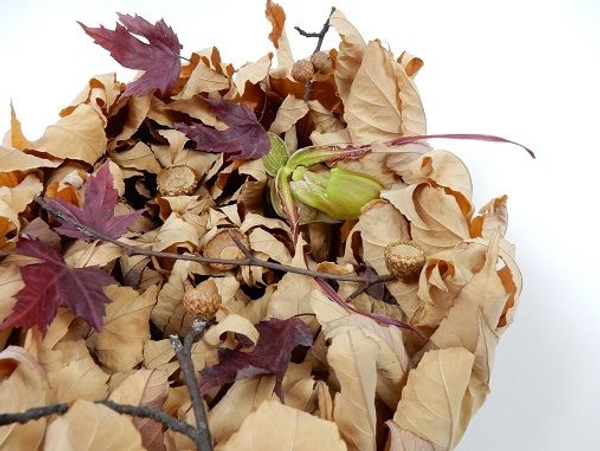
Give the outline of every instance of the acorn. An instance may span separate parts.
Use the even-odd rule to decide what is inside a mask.
[[[164,169],[158,176],[157,183],[159,192],[164,196],[169,196],[190,195],[196,190],[199,179],[195,171],[190,167],[186,165],[176,165]]]
[[[220,230],[205,243],[203,249],[203,254],[205,257],[216,258],[231,260],[241,260],[246,257],[234,240],[233,237],[248,248],[250,244],[247,237],[240,231],[236,228],[225,228]],[[209,263],[208,265],[215,270],[226,271],[234,268],[238,265],[223,263]]]
[[[183,298],[183,304],[186,310],[193,315],[208,320],[214,316],[221,306],[222,299],[215,283],[212,279],[207,279],[196,286],[185,291]]]
[[[312,55],[310,61],[312,62],[315,72],[321,74],[325,74],[329,73],[332,69],[333,64],[330,55],[323,51],[318,51]]]
[[[298,82],[305,83],[312,79],[315,72],[315,69],[312,62],[305,59],[294,62],[292,67],[291,76],[294,80]]]
[[[388,244],[384,251],[384,258],[386,266],[390,273],[399,279],[406,281],[414,278],[419,274],[425,263],[427,258],[422,248],[412,241],[396,241]]]

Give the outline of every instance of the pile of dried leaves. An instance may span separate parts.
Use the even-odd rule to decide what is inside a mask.
[[[170,335],[186,336],[196,316],[208,320],[206,332],[191,346],[215,450],[448,450],[454,448],[488,393],[495,345],[512,318],[522,281],[511,244],[503,237],[507,227],[506,196],[497,197],[475,214],[469,171],[456,155],[427,145],[424,112],[413,80],[423,61],[404,52],[397,58],[378,39],[367,43],[339,10],[334,10],[327,23],[340,35],[340,48],[295,61],[285,34],[283,9],[269,1],[266,10],[275,52],[237,68],[223,61],[216,47],[196,52],[183,65],[177,35],[162,21],[152,24],[137,16],[120,15],[116,29],[82,27],[122,65],[142,71],[136,80],[125,85],[110,74],[95,76],[38,141],[27,140],[15,115],[0,149],[0,247],[4,253],[0,268],[0,405],[3,414],[59,403],[70,405],[66,413],[0,427],[2,449],[171,450],[195,449],[192,439],[154,419],[118,414],[97,400],[151,407],[195,425],[189,390],[184,383]]]

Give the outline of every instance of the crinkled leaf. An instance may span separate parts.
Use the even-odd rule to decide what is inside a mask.
[[[157,88],[163,95],[167,94],[177,81],[181,67],[180,54],[181,45],[176,34],[162,19],[154,24],[137,15],[117,14],[122,25],[117,23],[115,30],[107,29],[103,26],[92,28],[80,23],[85,32],[93,38],[95,42],[110,52],[112,57],[123,66],[127,68],[144,70],[146,72],[140,78],[129,84],[123,95],[145,95]],[[146,43],[139,39],[135,35],[144,37],[148,42]]]
[[[286,320],[274,319],[259,322],[256,326],[260,336],[252,352],[245,352],[224,348],[220,348],[218,352],[219,364],[201,370],[201,380],[200,384],[201,390],[205,392],[213,387],[222,385],[227,383],[261,374],[276,374],[275,393],[283,399],[282,384],[283,378],[290,360],[292,352],[297,345],[310,346],[312,343],[312,334],[309,328],[299,319],[294,317]]]
[[[210,106],[217,118],[228,126],[227,130],[220,131],[198,122],[191,126],[181,123],[176,124],[176,128],[196,143],[196,148],[201,151],[228,154],[234,158],[247,159],[256,159],[261,157],[269,151],[270,143],[267,133],[257,119],[253,111],[248,107],[242,104],[237,104],[221,99],[204,99]]]
[[[136,219],[142,214],[144,210],[138,210],[124,215],[114,216],[114,208],[118,201],[118,192],[113,186],[113,178],[109,170],[109,166],[106,162],[98,170],[95,175],[89,177],[85,184],[85,196],[82,208],[77,207],[59,198],[55,199],[45,199],[46,203],[68,216],[72,217],[82,224],[113,239],[119,238]],[[62,219],[62,225],[55,230],[62,235],[90,241],[90,237],[74,226]]]
[[[37,325],[44,334],[55,315],[58,306],[67,306],[75,313],[83,318],[98,331],[102,329],[105,306],[109,301],[102,289],[103,286],[115,283],[112,277],[97,267],[73,268],[67,266],[61,254],[43,244],[39,241],[26,238],[22,238],[18,244],[16,252],[21,255],[37,258],[43,262],[20,268],[21,276],[25,285],[16,295],[17,301],[14,306],[12,312],[0,326],[0,328],[15,327],[30,328]]]

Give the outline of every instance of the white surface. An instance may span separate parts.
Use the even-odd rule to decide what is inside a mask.
[[[434,145],[454,151],[465,160],[473,174],[477,207],[496,195],[509,194],[510,238],[516,244],[525,282],[516,319],[501,340],[496,356],[491,395],[473,420],[458,451],[600,450],[600,278],[597,260],[600,249],[597,226],[600,101],[600,3],[594,0],[506,0],[499,2],[429,0],[408,2],[373,0],[367,2],[279,0],[288,14],[288,33],[297,57],[309,55],[315,43],[294,34],[293,24],[317,32],[332,6],[338,6],[367,39],[380,38],[398,55],[403,48],[425,60],[425,66],[416,78],[427,112],[429,133],[469,132],[497,134],[533,147],[539,157],[534,162],[516,147],[495,144],[436,141]],[[237,66],[271,51],[263,0],[236,1],[68,1],[2,0],[0,8],[0,132],[9,128],[9,104],[11,97],[29,139],[35,139],[58,118],[57,113],[81,90],[92,75],[116,70],[123,82],[131,79],[131,72],[121,69],[102,48],[94,44],[75,21],[114,28],[117,12],[137,13],[154,22],[162,17],[174,28],[184,46],[183,54],[216,44],[225,60]],[[338,45],[332,32],[324,48]]]

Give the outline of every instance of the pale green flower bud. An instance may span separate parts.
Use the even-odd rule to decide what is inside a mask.
[[[335,167],[324,173],[318,173],[298,168],[289,184],[293,195],[298,201],[324,213],[334,219],[341,220],[358,218],[362,207],[371,200],[378,198],[383,186],[376,180],[368,175]]]

